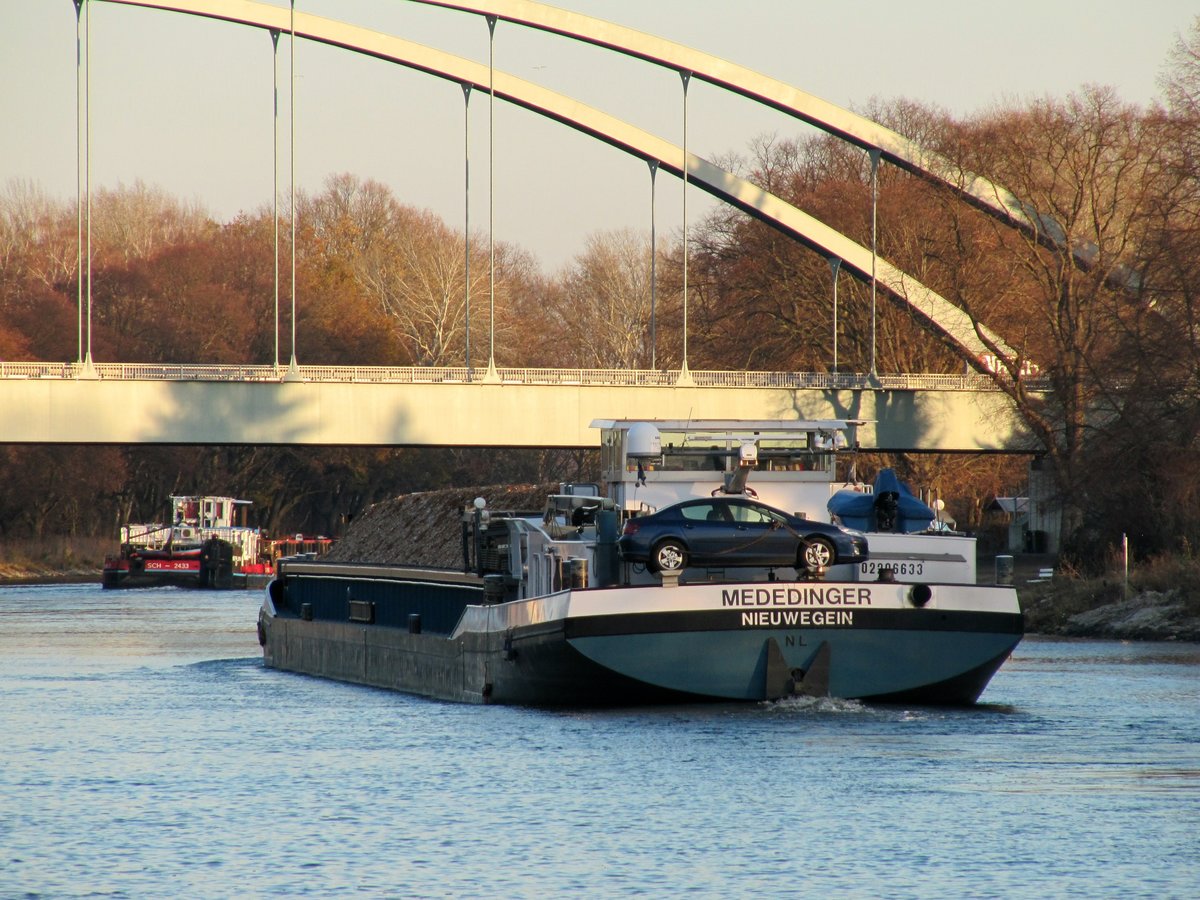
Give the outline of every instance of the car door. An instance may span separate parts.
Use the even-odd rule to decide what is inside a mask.
[[[741,565],[788,565],[795,561],[798,540],[784,525],[783,517],[766,507],[747,501],[738,501],[729,505],[734,522],[736,554]]]
[[[678,509],[682,518],[683,535],[688,545],[693,564],[703,566],[718,566],[730,563],[728,556],[729,547],[735,542],[734,524],[724,503],[702,501],[683,505]]]

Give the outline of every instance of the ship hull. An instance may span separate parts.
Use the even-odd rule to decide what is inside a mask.
[[[255,590],[264,588],[270,581],[272,575],[266,574],[233,573],[228,579],[215,584],[204,581],[199,573],[180,571],[132,571],[106,567],[102,573],[102,587],[106,589],[126,589],[168,587],[214,590]]]
[[[210,589],[238,589],[261,588],[269,582],[271,576],[264,571],[250,572],[234,564],[231,545],[219,539],[211,539],[201,547],[180,552],[133,551],[107,558],[102,571],[102,586],[107,589],[161,587],[169,586]]]
[[[272,583],[260,614],[259,633],[267,666],[455,701],[543,706],[601,706],[688,702],[764,701],[802,694],[884,702],[963,704],[975,702],[1022,636],[1022,619],[1012,588],[924,584],[930,595],[914,594],[914,585],[843,583],[740,583],[574,589],[535,599],[487,604],[479,581],[457,573],[367,570],[313,563]]]

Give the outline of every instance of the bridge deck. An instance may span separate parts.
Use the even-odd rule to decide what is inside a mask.
[[[871,377],[848,373],[689,372],[515,369],[340,367],[299,367],[295,373],[272,366],[155,366],[124,364],[1,363],[0,368],[0,443],[74,443],[261,444],[592,447],[600,437],[589,425],[594,419],[611,417],[785,419],[850,418],[868,420],[857,435],[864,449],[1029,452],[1032,446],[1005,394],[982,375],[912,375]]]
[[[533,385],[678,386],[689,381],[697,387],[792,388],[850,390],[997,391],[991,377],[981,374],[881,374],[874,376],[858,373],[691,370],[685,375],[678,370],[519,368],[497,368],[492,372],[482,367],[299,366],[292,377],[286,367],[269,365],[94,363],[90,367],[77,362],[0,362],[0,379],[48,379],[273,382],[283,381],[377,383],[498,383]]]

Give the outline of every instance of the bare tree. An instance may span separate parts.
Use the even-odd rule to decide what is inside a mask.
[[[396,206],[391,212],[385,232],[354,258],[352,267],[355,277],[385,313],[411,352],[415,363],[426,365],[451,365],[461,362],[466,328],[464,241],[456,236],[433,214]],[[476,259],[475,296],[480,299],[486,286],[486,268]]]
[[[197,240],[204,236],[212,237],[217,227],[200,204],[179,202],[159,187],[146,185],[139,179],[129,186],[120,185],[115,189],[101,188],[93,192],[91,229],[94,253],[97,261],[129,263],[134,260],[147,259],[163,248]]]
[[[77,227],[73,204],[69,206],[55,201],[36,185],[25,180],[9,180],[0,196],[0,271],[6,281],[30,278],[49,288],[67,283],[74,277],[77,261]]]
[[[1144,284],[1137,275],[1148,222],[1161,201],[1171,157],[1158,119],[1119,101],[1111,89],[1089,88],[1062,101],[1046,99],[1020,109],[999,109],[967,125],[954,148],[964,171],[979,172],[1019,196],[1033,227],[1017,231],[993,219],[975,220],[956,203],[957,212],[946,214],[952,231],[939,247],[948,270],[954,273],[949,294],[979,323],[1002,316],[1010,327],[1001,329],[1016,356],[992,347],[999,364],[993,374],[995,385],[1008,394],[1038,442],[1060,492],[1062,547],[1078,547],[1093,480],[1086,459],[1089,445],[1127,400],[1121,362],[1128,354],[1125,324],[1144,300]],[[982,252],[996,262],[973,268],[961,263]],[[994,302],[997,291],[1006,297],[1004,310]]]
[[[361,182],[353,176],[341,175],[330,179],[325,192],[305,205],[303,217],[313,232],[317,250],[329,262],[337,261],[383,313],[414,364],[436,366],[464,364],[468,323],[465,256],[466,242],[462,234],[453,232],[434,214],[399,204],[387,188],[373,181]],[[534,269],[531,258],[503,244],[496,245],[495,330],[497,353],[510,353],[515,334],[511,313],[515,294]],[[487,360],[492,324],[489,320],[492,299],[486,241],[475,237],[471,242],[471,365]]]
[[[390,231],[398,204],[387,186],[373,180],[363,181],[350,174],[344,173],[327,177],[324,191],[312,200],[302,193],[298,199],[298,214],[313,239],[312,250],[327,258],[350,260],[369,249],[376,241],[385,239]]]
[[[789,236],[725,207],[712,213],[697,232],[694,272],[700,301],[700,353],[726,364],[760,368],[820,370],[833,366],[836,332],[839,369],[866,372],[871,354],[871,310],[869,281],[854,278],[845,266],[838,269],[838,305],[835,316],[830,260]],[[792,142],[768,136],[755,141],[745,177],[866,246],[871,244],[871,178],[869,158],[860,150],[827,136]],[[922,180],[885,167],[879,177],[879,253],[922,278],[929,262],[924,255],[933,221],[925,212],[932,207]],[[962,365],[907,307],[881,294],[876,312],[879,359],[883,371],[955,371]],[[933,113],[921,117],[911,104],[903,107],[908,119],[927,122]]]
[[[566,269],[561,277],[561,296],[559,308],[553,311],[563,335],[575,355],[576,365],[583,367],[626,369],[649,368],[652,360],[651,333],[651,263],[648,237],[630,228],[590,234],[584,250]]]
[[[1188,32],[1178,37],[1169,55],[1159,79],[1159,83],[1163,90],[1171,113],[1176,119],[1200,123],[1200,16],[1196,16]],[[1200,141],[1200,136],[1194,133],[1182,136],[1189,140],[1193,152]]]

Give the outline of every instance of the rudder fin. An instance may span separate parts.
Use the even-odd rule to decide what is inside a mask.
[[[769,638],[765,644],[766,661],[764,679],[764,700],[777,700],[789,696],[828,697],[831,656],[831,648],[826,640],[821,643],[804,668],[792,668],[788,663],[775,638]]]

